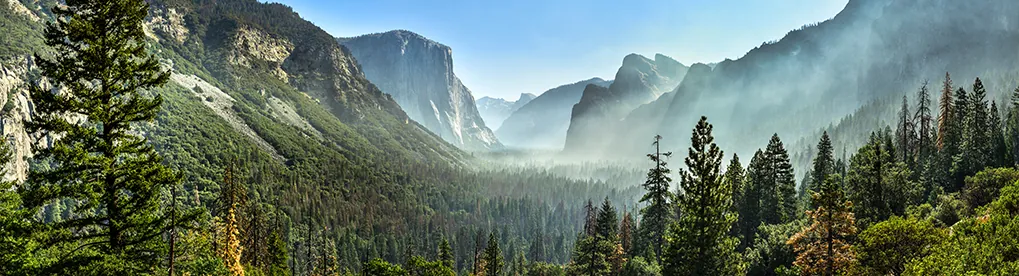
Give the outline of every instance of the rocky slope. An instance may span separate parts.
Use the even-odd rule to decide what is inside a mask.
[[[590,84],[606,87],[613,83],[599,78],[590,79],[560,86],[546,91],[527,104],[522,106],[510,115],[496,131],[500,141],[509,146],[524,148],[560,149],[565,141],[566,133],[570,123],[570,116],[573,105],[578,104],[586,86]]]
[[[522,93],[517,101],[511,101],[501,98],[483,97],[477,100],[477,107],[480,114],[488,126],[494,129],[498,129],[502,124],[504,120],[517,110],[537,97],[533,94],[529,93]]]
[[[354,225],[398,224],[413,198],[401,196],[416,194],[413,188],[448,180],[434,179],[460,167],[470,157],[408,117],[395,100],[368,81],[353,55],[326,32],[301,18],[287,6],[250,0],[191,1],[151,0],[150,15],[144,26],[152,52],[172,74],[170,82],[149,92],[165,98],[156,121],[137,125],[137,131],[152,143],[170,166],[187,176],[181,184],[201,202],[212,202],[221,177],[224,166],[230,162],[245,168],[253,193],[279,198],[278,205],[295,218],[307,208],[330,210],[360,216],[322,216],[320,223],[331,228]],[[15,144],[15,162],[8,167],[7,179],[25,179],[32,142],[46,143],[47,137],[29,137],[22,124],[31,117],[32,105],[26,89],[40,80],[29,55],[47,50],[41,41],[42,24],[49,15],[40,8],[13,8],[5,2],[0,3],[0,24],[6,28],[0,35],[0,103],[5,107],[0,126],[6,142]],[[52,1],[24,1],[35,6],[53,5]],[[286,178],[301,178],[300,184]],[[388,219],[367,221],[371,217]]]
[[[569,154],[587,155],[591,149],[599,150],[611,145],[613,141],[605,138],[605,130],[617,127],[620,120],[624,118],[629,112],[638,106],[658,99],[661,95],[675,88],[686,75],[688,67],[664,55],[657,54],[653,60],[634,53],[625,57],[621,66],[617,72],[613,83],[606,88],[593,85],[586,86],[579,102],[573,107],[565,144],[563,150]]]
[[[612,142],[595,150],[609,158],[644,156],[645,144],[633,141],[649,141],[656,133],[665,136],[670,149],[681,149],[688,144],[689,131],[701,115],[706,115],[714,126],[716,140],[728,152],[746,156],[765,144],[771,133],[778,133],[785,141],[794,141],[801,137],[809,136],[868,103],[881,100],[894,104],[906,93],[914,100],[916,91],[925,79],[937,83],[950,71],[957,86],[968,87],[978,75],[989,84],[990,100],[1000,100],[1014,83],[1019,57],[1019,12],[1019,3],[1012,1],[983,1],[976,3],[944,0],[928,1],[853,0],[833,19],[792,31],[780,40],[762,44],[737,60],[726,60],[713,67],[695,65],[676,89],[655,101],[631,111],[623,123],[603,129],[603,133],[613,134]]]
[[[339,38],[340,42],[347,47],[358,61],[367,78],[385,93],[390,94],[409,116],[450,143],[466,149],[477,150],[496,148],[501,146],[493,132],[487,126],[479,113],[473,96],[470,91],[453,72],[452,52],[450,48],[412,32],[400,30],[383,33],[365,35],[352,38]]]

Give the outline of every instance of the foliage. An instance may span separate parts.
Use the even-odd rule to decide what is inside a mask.
[[[944,230],[936,228],[932,222],[911,217],[906,219],[898,216],[894,216],[889,219],[875,224],[860,233],[859,242],[855,251],[858,252],[860,265],[875,274],[886,275],[902,275],[906,264],[913,260],[923,258],[931,254],[932,250],[945,240],[947,235]]]
[[[670,226],[670,231],[667,238],[668,246],[663,256],[664,264],[663,275],[730,275],[743,273],[744,267],[736,251],[738,240],[727,235],[737,217],[730,210],[732,192],[731,187],[726,186],[719,171],[723,153],[714,142],[711,132],[713,127],[708,123],[706,117],[702,117],[693,131],[691,139],[692,144],[685,162],[687,169],[681,171],[682,180],[680,184],[681,190],[676,197],[680,218]]]
[[[655,153],[646,155],[656,166],[649,170],[643,187],[648,191],[639,201],[648,205],[640,210],[642,217],[637,239],[637,250],[642,251],[647,248],[652,248],[657,256],[662,256],[666,230],[672,216],[672,210],[669,206],[669,202],[674,196],[669,189],[669,184],[672,180],[669,175],[671,171],[663,158],[671,157],[672,152],[661,152],[660,147],[661,136],[655,136],[653,144],[656,148]],[[656,259],[655,263],[661,263],[661,259]]]
[[[970,210],[972,210],[989,203],[994,199],[998,197],[999,191],[1006,186],[1019,180],[1019,171],[1013,168],[990,168],[979,172],[972,176],[966,177],[965,184],[961,194],[961,198]]]
[[[805,220],[802,219],[783,224],[767,225],[759,225],[758,233],[752,245],[744,255],[748,265],[747,275],[783,275],[781,271],[786,271],[792,269],[792,265],[797,256],[792,247],[787,241],[805,227]]]
[[[804,274],[813,275],[832,275],[848,273],[850,268],[857,259],[851,247],[850,240],[856,233],[855,219],[851,211],[852,203],[846,200],[841,188],[841,176],[833,174],[826,179],[819,192],[813,195],[813,204],[819,207],[812,211],[808,211],[810,225],[789,239],[787,243],[793,246],[797,256],[794,264],[800,268]]]

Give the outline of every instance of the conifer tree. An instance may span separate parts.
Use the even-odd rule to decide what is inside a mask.
[[[498,276],[502,274],[504,263],[504,258],[499,246],[499,242],[494,231],[489,237],[488,244],[483,253],[484,271],[486,276]]]
[[[952,92],[954,88],[951,79],[950,74],[946,72],[941,95],[939,102],[940,110],[938,117],[938,126],[936,144],[938,151],[942,150],[947,142],[946,140],[950,130],[951,124],[954,119],[953,112],[953,97]]]
[[[167,82],[169,74],[161,69],[158,60],[147,52],[142,24],[148,14],[148,3],[138,0],[84,1],[72,0],[51,9],[56,19],[46,28],[46,43],[54,51],[53,60],[36,55],[37,65],[49,83],[29,87],[35,108],[27,127],[37,137],[60,137],[49,143],[35,143],[35,159],[50,164],[49,168],[32,170],[22,192],[25,206],[35,210],[53,201],[74,202],[76,207],[66,210],[68,217],[59,223],[49,222],[46,244],[59,248],[77,248],[60,255],[54,263],[47,264],[44,274],[137,274],[149,271],[163,260],[164,240],[160,237],[171,227],[168,217],[160,211],[161,192],[178,181],[180,176],[162,164],[162,160],[145,138],[131,132],[137,124],[152,121],[158,112],[163,98],[143,91],[159,87]],[[197,212],[191,211],[179,216],[175,223],[182,226],[194,220]],[[48,87],[60,88],[60,92],[54,93]]]
[[[437,256],[439,261],[444,265],[452,269],[455,268],[455,262],[452,248],[448,240],[444,236],[440,242],[438,249]]]
[[[796,188],[795,177],[788,153],[784,148],[782,141],[776,133],[771,138],[765,152],[766,159],[768,163],[767,169],[769,175],[765,177],[768,181],[762,187],[769,190],[763,194],[763,199],[762,208],[769,210],[762,217],[765,223],[772,224],[777,224],[787,222],[794,219],[798,216],[797,211]]]
[[[965,123],[960,164],[962,169],[960,176],[968,176],[974,174],[988,164],[991,151],[990,137],[988,136],[989,120],[986,98],[986,91],[980,79],[978,78],[974,81],[972,94],[969,99]]]
[[[742,192],[738,204],[738,216],[737,221],[740,240],[743,248],[750,246],[754,242],[758,227],[763,223],[762,216],[765,211],[762,207],[762,196],[766,191],[763,187],[767,172],[767,163],[763,152],[759,149],[755,154],[748,166]]]
[[[728,235],[729,231],[736,219],[736,215],[730,212],[731,196],[731,187],[726,186],[719,171],[723,154],[714,142],[711,132],[713,127],[707,122],[707,118],[702,116],[692,133],[689,155],[685,160],[688,169],[681,171],[681,192],[677,196],[677,202],[682,214],[677,222],[671,224],[667,250],[664,258],[665,262],[663,274],[668,275],[741,275],[745,269],[736,250],[738,240]]]
[[[585,235],[591,236],[595,236],[597,233],[597,222],[598,210],[593,205],[592,201],[589,199],[585,205],[584,208],[585,215],[584,230]]]
[[[529,248],[529,258],[534,262],[548,262],[548,257],[547,248],[545,242],[545,234],[539,226],[535,234],[534,240]]]
[[[625,213],[619,227],[619,242],[625,256],[631,255],[633,230],[634,226],[633,221],[632,214],[626,211]]]
[[[670,176],[671,171],[668,167],[665,159],[671,156],[673,152],[662,152],[660,148],[661,135],[655,135],[653,143],[656,152],[646,155],[656,165],[648,171],[646,181],[642,186],[648,191],[639,201],[646,204],[640,211],[642,218],[639,229],[637,249],[642,250],[649,248],[654,251],[657,260],[650,260],[660,264],[664,242],[664,234],[672,216],[672,209],[669,205],[669,200],[674,197],[669,188],[669,184],[672,180]]]
[[[809,190],[808,195],[812,192],[817,192],[817,188],[821,185],[827,176],[835,172],[835,162],[833,154],[833,147],[827,131],[824,131],[820,140],[816,148],[817,150],[817,155],[813,161],[813,168],[811,172],[811,184],[814,185],[807,190]]]
[[[932,123],[933,121],[930,104],[930,97],[928,89],[928,83],[925,79],[917,95],[917,109],[913,119],[916,122],[915,129],[917,133],[916,146],[918,160],[917,164],[921,166],[926,163],[929,158],[934,152]]]
[[[616,209],[611,204],[607,197],[606,197],[598,213],[597,219],[596,234],[599,239],[608,240],[615,242],[617,240],[618,228],[618,215]]]
[[[852,265],[856,258],[849,240],[856,232],[854,215],[851,211],[852,203],[846,200],[841,189],[841,177],[834,173],[822,184],[818,192],[813,194],[812,199],[813,203],[817,208],[807,213],[811,224],[786,242],[793,246],[798,255],[794,264],[800,267],[803,275],[841,275],[847,273],[846,269]]]
[[[746,173],[741,164],[738,155],[734,154],[733,155],[723,177],[726,186],[731,187],[732,193],[731,197],[730,212],[737,215],[737,219],[730,230],[730,235],[738,237],[741,245],[738,247],[741,251],[745,247],[744,242],[740,233],[741,218],[738,214],[742,211],[740,209],[744,196],[744,184],[746,178],[745,175]]]

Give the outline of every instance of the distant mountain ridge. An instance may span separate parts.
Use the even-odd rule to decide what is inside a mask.
[[[590,84],[608,87],[613,81],[599,78],[594,78],[560,86],[544,92],[528,103],[520,107],[506,118],[496,132],[501,142],[509,146],[548,149],[561,149],[565,141],[566,134],[570,121],[570,116],[573,106],[580,101],[585,87]]]
[[[638,106],[655,100],[672,89],[684,79],[689,68],[669,57],[657,53],[653,60],[637,54],[630,54],[625,57],[611,85],[604,87],[593,85],[587,85],[579,102],[573,106],[569,126],[563,151],[571,154],[588,155],[590,150],[611,146],[612,140],[605,139],[606,135],[605,130],[620,127],[618,123],[632,110]]]
[[[517,110],[538,96],[530,93],[521,93],[519,97],[516,101],[511,101],[501,98],[483,97],[477,100],[477,107],[486,124],[492,128],[497,129],[501,126],[504,120]]]
[[[779,41],[762,44],[737,60],[725,60],[713,68],[705,65],[693,65],[683,82],[672,91],[652,102],[635,108],[618,125],[601,124],[601,132],[614,137],[579,135],[567,147],[586,147],[594,155],[610,158],[624,156],[639,157],[646,150],[640,141],[649,141],[656,133],[665,136],[669,147],[675,149],[688,145],[689,130],[701,115],[706,115],[714,126],[716,141],[728,152],[746,156],[765,143],[774,132],[788,142],[814,135],[821,129],[874,100],[899,97],[906,93],[912,99],[923,80],[939,81],[949,71],[958,85],[966,88],[977,76],[1003,87],[989,87],[991,101],[1010,91],[1019,65],[1019,12],[1019,1],[987,1],[975,2],[942,0],[930,1],[852,0],[832,19],[792,31]],[[611,141],[599,145],[590,140]]]
[[[478,110],[473,96],[470,91],[453,72],[452,51],[449,47],[404,29],[387,32],[364,35],[351,38],[338,38],[339,42],[348,48],[358,61],[367,78],[385,93],[390,94],[393,98],[410,117],[447,141],[462,148],[472,150],[483,150],[502,147],[493,131],[488,128]]]

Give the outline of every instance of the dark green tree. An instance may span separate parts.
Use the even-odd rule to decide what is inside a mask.
[[[488,245],[484,250],[482,259],[484,263],[484,271],[486,276],[496,276],[501,275],[504,265],[504,258],[499,246],[499,241],[495,233],[491,233],[489,236]]]
[[[455,268],[455,262],[452,248],[448,240],[444,236],[440,242],[438,249],[437,255],[439,262],[440,260],[444,266],[451,268]]]
[[[1006,132],[1006,141],[1008,148],[1009,159],[1013,160],[1011,165],[1015,165],[1019,160],[1019,86],[1012,91],[1011,102],[1008,108]]]
[[[602,240],[609,240],[615,242],[617,239],[619,221],[618,218],[618,214],[616,210],[611,204],[607,197],[606,197],[598,213],[596,231],[597,237]]]
[[[178,181],[179,176],[163,165],[162,159],[144,137],[132,132],[136,124],[153,121],[163,100],[146,92],[167,82],[169,74],[161,69],[158,60],[147,52],[142,24],[148,14],[148,3],[139,0],[75,1],[53,7],[53,13],[58,19],[46,28],[46,42],[54,51],[53,59],[36,56],[39,68],[52,87],[61,88],[61,92],[53,93],[48,86],[40,85],[30,87],[36,110],[27,128],[37,137],[58,137],[47,147],[36,147],[35,159],[52,165],[45,169],[33,170],[22,190],[25,206],[35,209],[53,201],[68,201],[74,204],[65,221],[46,223],[47,232],[45,244],[74,249],[61,253],[55,262],[47,265],[44,274],[136,274],[148,272],[161,263],[165,243],[161,237],[170,227],[169,217],[161,211],[161,192]],[[196,212],[187,212],[175,221],[183,226],[194,219]]]
[[[594,236],[587,236],[579,235],[576,242],[572,260],[567,269],[569,275],[580,275],[593,276],[610,275],[612,266],[609,261],[609,257],[605,252],[611,252],[613,248],[611,242],[604,240],[600,240]]]
[[[672,180],[669,175],[671,172],[664,158],[670,157],[673,152],[661,152],[660,147],[661,136],[657,134],[654,138],[655,153],[646,155],[656,165],[648,171],[646,181],[642,186],[648,191],[639,201],[646,204],[640,211],[642,216],[637,239],[637,249],[641,252],[645,249],[649,248],[653,250],[658,259],[653,261],[661,263],[662,248],[665,243],[664,236],[667,226],[671,221],[672,209],[669,205],[669,200],[674,196],[669,190],[669,184]]]
[[[795,177],[788,153],[778,135],[774,134],[771,138],[765,152],[766,159],[768,163],[767,168],[768,176],[766,176],[767,181],[761,187],[770,190],[762,193],[762,206],[766,211],[762,217],[765,223],[772,224],[784,223],[793,220],[799,215],[797,209],[797,198]]]
[[[732,203],[730,206],[730,212],[737,215],[737,219],[730,230],[730,235],[738,237],[741,245],[737,248],[741,250],[745,248],[742,237],[740,234],[740,220],[743,217],[739,217],[740,211],[740,206],[743,201],[744,183],[746,179],[745,174],[746,173],[741,164],[738,155],[734,154],[733,155],[723,177],[723,181],[726,181],[725,185],[731,187],[732,193]]]
[[[817,150],[817,154],[813,161],[813,167],[811,171],[811,183],[813,186],[808,189],[808,193],[817,191],[817,187],[821,185],[827,176],[835,172],[835,162],[832,143],[826,130],[822,135],[822,136],[816,148]],[[816,206],[811,206],[812,208]]]
[[[742,274],[745,268],[736,249],[739,240],[727,234],[738,216],[730,211],[732,190],[722,179],[720,169],[723,153],[714,142],[712,127],[703,115],[693,131],[688,157],[684,160],[688,168],[681,171],[681,192],[677,196],[677,203],[682,215],[677,222],[671,224],[668,240],[668,245],[664,258],[665,262],[663,275],[735,275]]]
[[[917,109],[913,119],[915,123],[914,128],[917,134],[916,143],[916,155],[918,159],[917,165],[921,166],[926,163],[935,150],[934,143],[934,131],[933,126],[934,120],[931,108],[931,101],[928,87],[928,83],[925,79],[917,95]]]
[[[41,245],[31,236],[35,230],[30,222],[33,213],[29,210],[22,207],[22,201],[20,195],[14,190],[16,182],[0,180],[0,265],[9,275],[25,275],[36,274],[35,270],[39,262],[32,252]],[[0,137],[0,179],[7,174],[6,168],[12,159],[12,149],[6,137]]]
[[[746,248],[752,244],[756,236],[758,227],[763,223],[762,215],[765,210],[762,210],[762,194],[766,192],[762,179],[766,179],[767,166],[766,159],[762,151],[759,149],[749,163],[741,194],[737,202],[738,216],[737,220],[738,236],[740,239],[741,248]]]
[[[987,134],[985,135],[990,138],[989,161],[988,165],[992,167],[1005,167],[1009,166],[1013,163],[1007,159],[1011,157],[1007,151],[1007,147],[1003,130],[1003,126],[997,105],[993,100],[990,105],[989,116],[989,121],[986,130]]]
[[[988,136],[989,120],[986,97],[986,90],[978,77],[974,83],[971,97],[968,98],[967,107],[967,114],[964,121],[964,133],[962,137],[960,160],[957,164],[959,177],[969,176],[975,173],[990,163],[992,147],[990,137]]]
[[[915,160],[914,156],[916,143],[915,138],[916,135],[913,123],[913,115],[909,110],[909,104],[906,96],[904,95],[902,99],[902,104],[900,109],[899,118],[895,135],[895,142],[899,146],[896,148],[895,157],[896,159],[904,162],[912,168]]]

